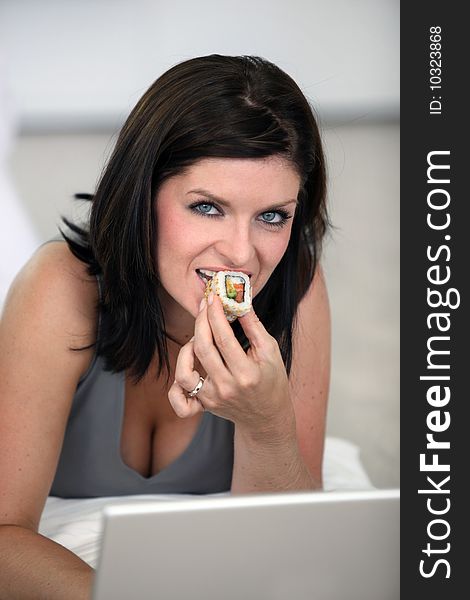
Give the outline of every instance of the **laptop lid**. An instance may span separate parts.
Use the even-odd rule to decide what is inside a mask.
[[[315,492],[213,497],[194,497],[169,501],[155,501],[121,504],[105,508],[103,533],[92,600],[154,600],[287,600],[343,600],[396,600],[399,596],[399,490],[369,490],[357,492]]]

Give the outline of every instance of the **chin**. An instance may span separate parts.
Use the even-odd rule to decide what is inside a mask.
[[[201,300],[201,299],[197,299],[194,300],[189,303],[187,298],[184,303],[179,303],[179,305],[180,309],[184,311],[195,319],[197,316],[199,312],[199,307]]]

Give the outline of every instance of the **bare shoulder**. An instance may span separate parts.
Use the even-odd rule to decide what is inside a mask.
[[[55,473],[73,397],[79,380],[90,364],[94,349],[73,351],[94,342],[96,325],[97,283],[87,274],[85,265],[71,254],[66,243],[57,242],[48,244],[40,248],[16,277],[7,296],[0,323],[0,481],[7,482],[0,496],[0,523],[21,525],[36,530]]]
[[[62,328],[62,338],[68,342],[72,341],[83,346],[93,343],[96,329],[98,292],[96,279],[87,273],[86,265],[71,253],[66,243],[58,241],[41,246],[17,275],[8,294],[2,318],[5,322],[16,321],[18,317],[22,321],[35,321],[36,327],[45,326],[50,333],[56,328]]]
[[[328,295],[324,272],[320,264],[318,266],[313,279],[305,295],[299,305],[297,313],[296,325],[294,333],[294,346],[298,353],[302,350],[304,352],[312,347],[320,354],[329,353],[330,345],[330,337],[331,321]]]
[[[290,383],[291,398],[296,416],[298,440],[302,456],[316,479],[321,481],[321,470],[325,432],[327,403],[329,390],[330,374],[331,336],[331,325],[329,303],[325,277],[320,265],[308,290],[298,307],[296,324],[293,336],[293,356]]]
[[[16,286],[22,282],[37,283],[40,288],[42,283],[44,288],[49,288],[51,284],[62,287],[64,291],[69,287],[73,293],[79,293],[81,300],[87,300],[87,295],[96,299],[96,278],[91,276],[87,272],[87,265],[74,256],[64,241],[52,241],[39,247],[19,273],[14,282]]]

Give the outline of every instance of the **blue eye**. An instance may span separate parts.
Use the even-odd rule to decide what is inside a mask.
[[[261,223],[272,228],[282,228],[292,216],[286,211],[282,209],[263,212],[258,218]],[[212,203],[204,202],[195,202],[188,207],[192,212],[201,216],[214,218],[223,216],[223,212],[218,207]]]
[[[261,217],[263,217],[262,222],[269,226],[276,227],[283,227],[292,216],[285,211],[280,209],[275,211],[270,211],[262,213]]]
[[[275,221],[274,220],[276,216],[276,214],[279,215],[279,213],[271,212],[265,212],[267,213],[263,213],[264,220],[271,223]]]
[[[193,204],[189,207],[192,211],[198,214],[205,216],[217,216],[221,214],[214,205],[210,203],[200,203],[202,202]],[[212,210],[217,212],[211,212]]]

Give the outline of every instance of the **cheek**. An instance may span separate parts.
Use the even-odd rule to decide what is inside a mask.
[[[181,225],[181,220],[175,217],[171,217],[169,213],[165,211],[158,211],[157,216],[157,260],[165,260],[164,257],[168,258],[168,254],[174,257],[185,253],[188,245],[188,237]]]
[[[282,258],[288,246],[290,237],[290,231],[285,233],[280,234],[273,239],[274,235],[269,240],[265,240],[263,247],[263,263],[273,271]]]
[[[288,246],[290,235],[290,230],[285,235],[281,234],[274,239],[273,238],[274,236],[264,239],[264,243],[260,247],[264,248],[261,254],[259,254],[262,268],[257,281],[253,289],[254,296],[256,296],[264,287],[275,269],[281,260]]]

